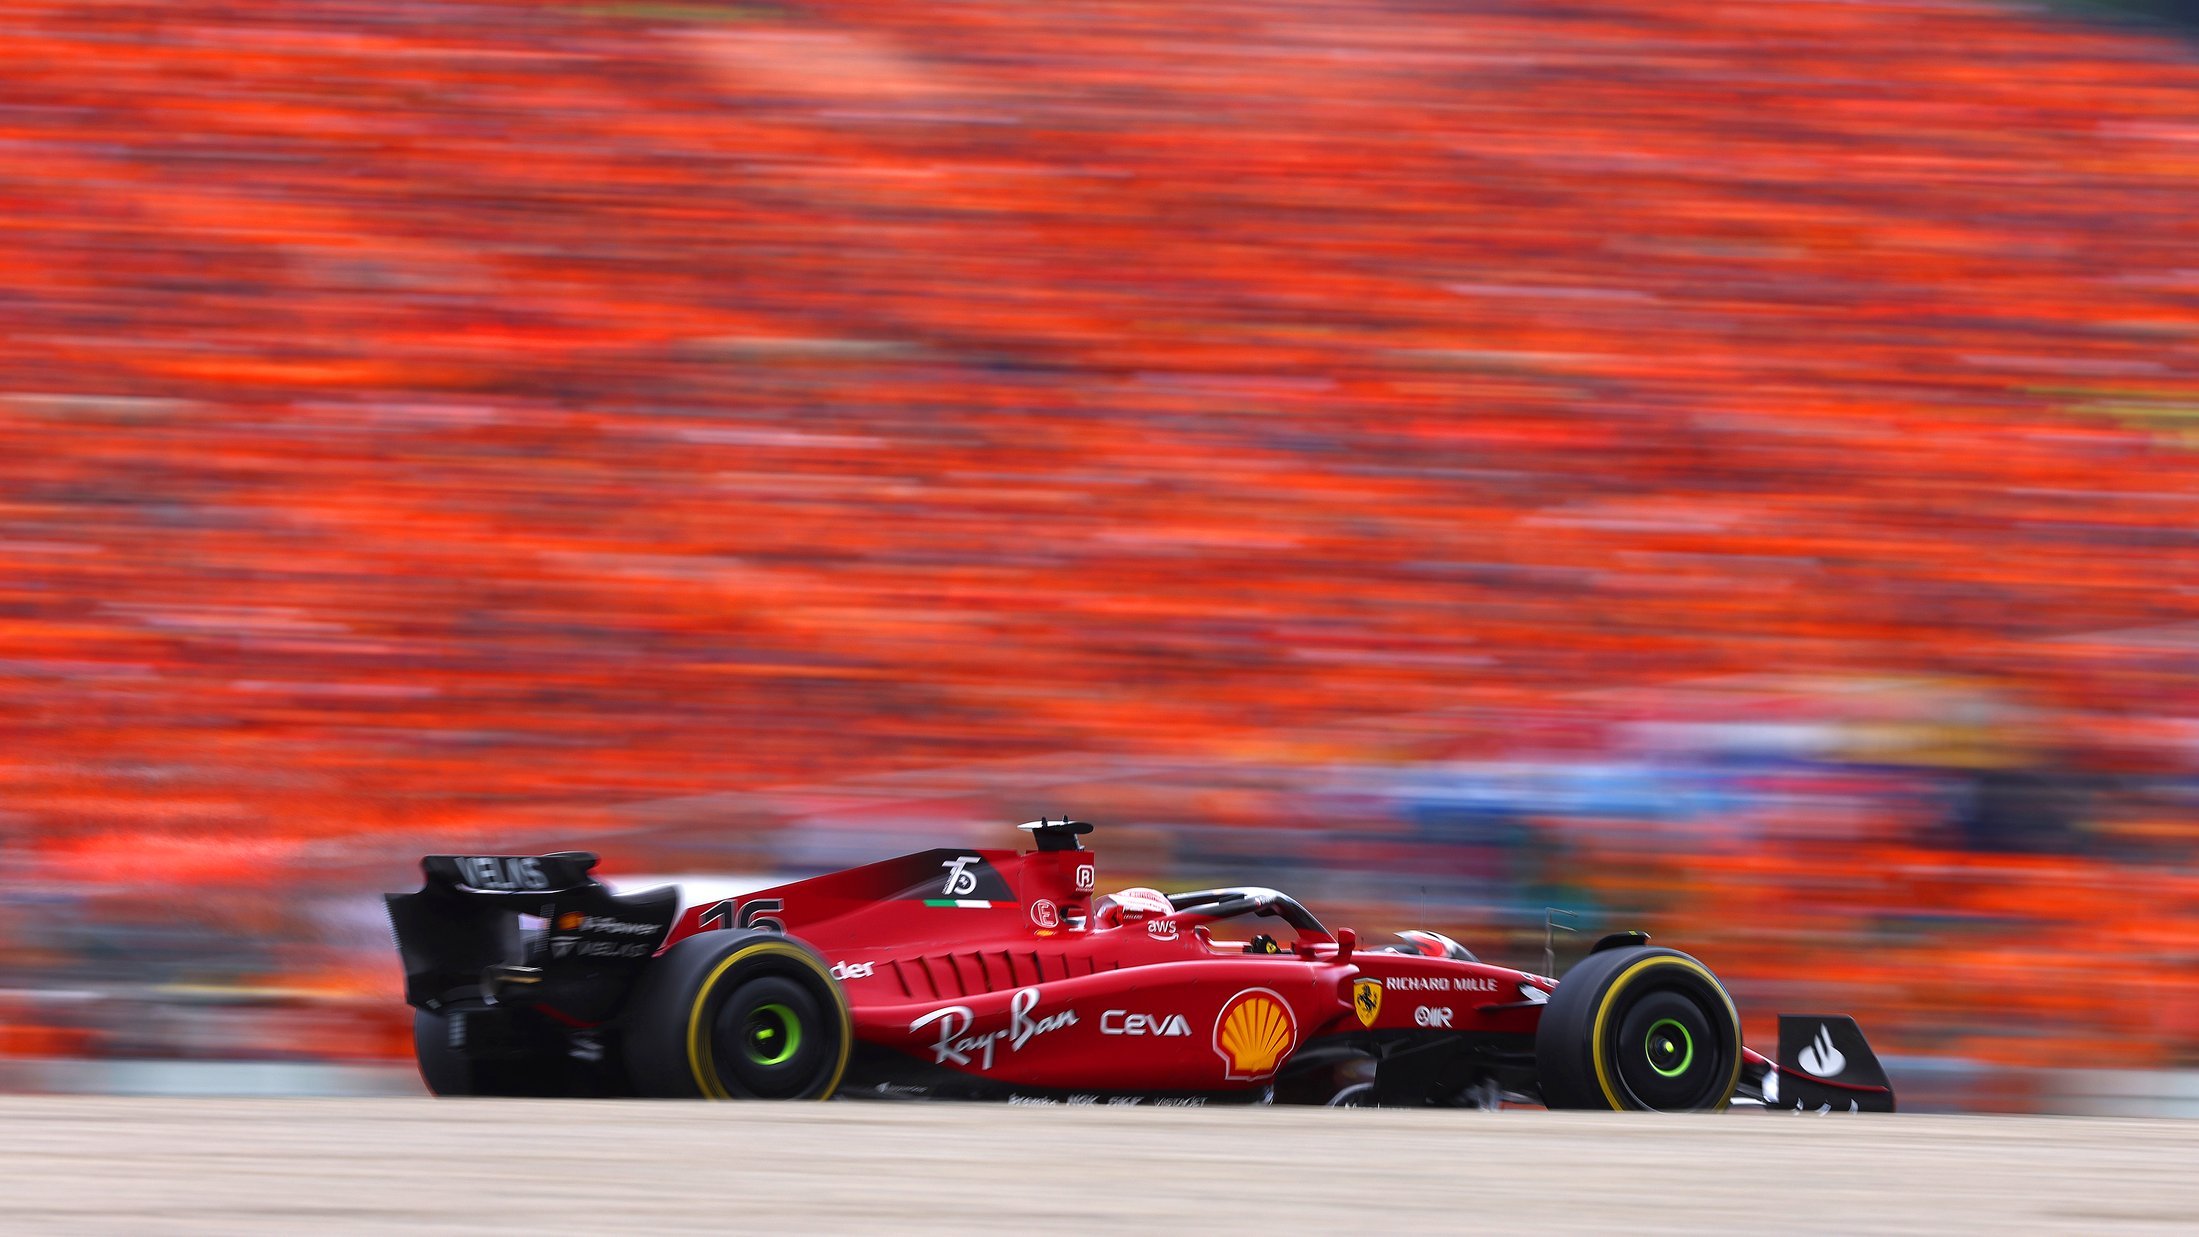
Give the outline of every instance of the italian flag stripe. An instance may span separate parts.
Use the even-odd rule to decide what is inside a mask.
[[[995,904],[985,900],[925,900],[923,904],[927,906],[936,907],[970,908],[983,909],[989,908]]]

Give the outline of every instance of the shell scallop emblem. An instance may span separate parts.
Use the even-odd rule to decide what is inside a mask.
[[[1223,1005],[1215,1024],[1212,1048],[1225,1062],[1225,1078],[1236,1080],[1256,1080],[1273,1075],[1280,1061],[1294,1049],[1297,1039],[1296,1020],[1288,1005],[1276,992],[1256,987],[1239,992]]]

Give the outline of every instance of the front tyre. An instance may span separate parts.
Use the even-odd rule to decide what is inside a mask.
[[[1714,975],[1696,959],[1668,948],[1618,948],[1590,955],[1562,977],[1542,1014],[1536,1037],[1536,1059],[1544,1101],[1552,1109],[1696,1111],[1725,1109],[1738,1084],[1742,1060],[1739,1018],[1730,997]]]
[[[846,1069],[853,1038],[847,1001],[823,958],[800,940],[770,932],[710,931],[683,939],[650,964],[634,993],[625,1016],[625,1061],[637,1094],[647,1097],[729,1099],[825,1099],[834,1094]]]

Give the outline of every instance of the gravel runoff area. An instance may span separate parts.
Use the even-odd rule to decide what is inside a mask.
[[[589,1232],[1006,1232],[1010,1233],[1321,1232],[2189,1232],[2199,1212],[2199,1123],[2116,1119],[1915,1116],[1839,1117],[1750,1113],[1711,1117],[1297,1109],[1181,1109],[868,1104],[731,1106],[637,1102],[368,1099],[240,1100],[0,1097],[0,1227],[11,1233]]]

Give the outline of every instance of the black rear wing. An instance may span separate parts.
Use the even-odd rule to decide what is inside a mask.
[[[678,889],[669,886],[628,895],[616,894],[589,875],[599,860],[593,853],[570,851],[535,856],[433,855],[420,860],[425,882],[417,892],[384,896],[405,977],[406,1001],[417,1008],[435,1010],[451,1004],[478,1002],[541,1006],[577,1022],[599,1021],[613,1013],[641,968],[663,944],[678,911]]]
[[[598,856],[591,852],[569,851],[537,856],[480,856],[434,855],[423,857],[420,864],[429,885],[476,893],[530,895],[596,884],[588,874],[599,863]]]

